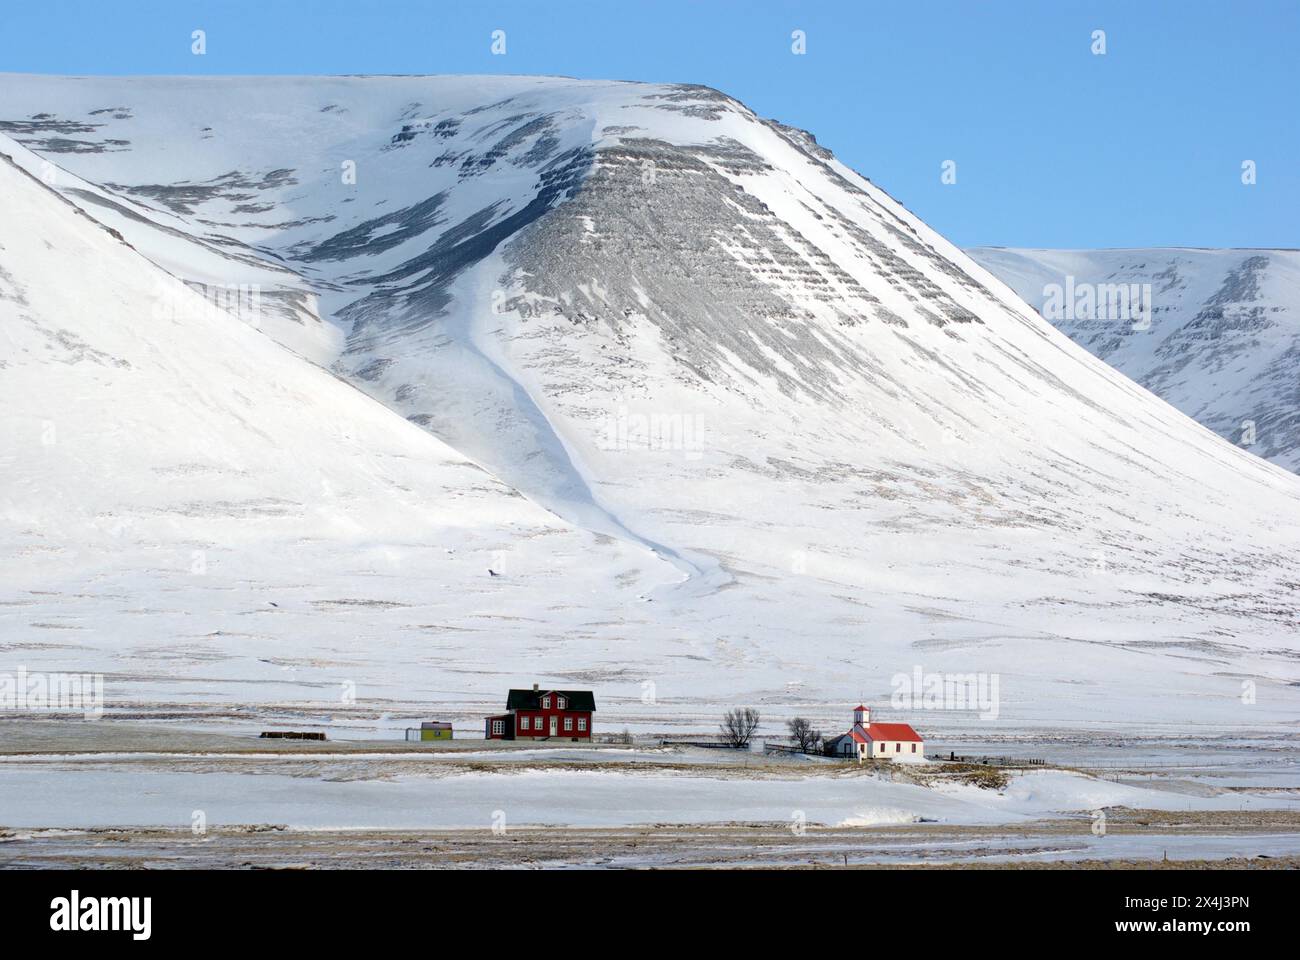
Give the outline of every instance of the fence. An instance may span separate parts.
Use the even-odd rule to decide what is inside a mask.
[[[665,739],[659,739],[659,747],[686,746],[714,749],[738,749],[732,744],[720,741],[709,741],[677,739]]]
[[[764,744],[764,749],[766,753],[776,753],[787,754],[821,756],[825,754],[819,749],[809,750],[805,751],[796,745],[791,745],[768,742]]]
[[[1047,760],[1040,758],[1033,758],[998,756],[974,756],[960,755],[950,752],[948,756],[932,755],[929,759],[947,762],[957,762],[1004,767],[1024,767],[1043,766],[1047,765]]]
[[[263,731],[260,735],[261,738],[323,741],[327,739],[326,734],[322,732],[271,731]]]

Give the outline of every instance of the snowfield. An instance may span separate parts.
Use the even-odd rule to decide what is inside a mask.
[[[1060,770],[1019,774],[1003,793],[970,785],[945,784],[932,788],[871,777],[741,778],[611,769],[553,770],[524,766],[491,771],[367,776],[341,770],[292,774],[276,772],[272,764],[253,772],[189,771],[184,764],[161,765],[55,758],[53,763],[33,760],[0,763],[0,785],[6,797],[1,825],[10,829],[154,826],[186,826],[198,808],[213,827],[281,823],[292,829],[364,830],[383,829],[482,829],[503,816],[509,824],[583,827],[683,823],[783,823],[802,813],[808,823],[827,826],[887,826],[928,821],[962,825],[1025,822],[1063,815],[1086,816],[1109,807],[1183,811],[1298,809],[1300,801],[1237,793],[1200,796],[1101,781]]]
[[[949,723],[1202,734],[1293,731],[1300,708],[1300,478],[1231,445],[1070,341],[1003,284],[799,130],[769,122],[710,88],[521,77],[70,78],[0,75],[0,668],[104,674],[110,713],[127,716],[283,717],[341,723],[498,710],[506,689],[535,681],[596,690],[598,729],[712,729],[723,704],[752,703],[774,720],[801,711],[835,724],[854,702],[887,702],[895,673],[994,674],[1000,678],[997,718],[892,709],[924,732]],[[816,810],[831,823],[906,808],[893,798],[827,796]],[[358,786],[351,800],[406,810],[419,788],[393,783]],[[761,786],[753,812],[794,802]],[[467,779],[464,803],[490,802],[484,783]]]
[[[1229,738],[1203,741],[1078,738],[1026,744],[1060,765],[1029,770],[942,761],[862,766],[820,757],[680,746],[489,745],[466,740],[424,745],[381,740],[287,744],[229,732],[206,732],[174,724],[18,721],[0,725],[0,866],[307,866],[460,867],[471,866],[777,866],[1153,860],[1247,861],[1267,854],[1291,865],[1300,848],[1296,743],[1285,735],[1252,742],[1250,750]]]

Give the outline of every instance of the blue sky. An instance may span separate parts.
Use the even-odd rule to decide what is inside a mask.
[[[545,73],[583,77],[696,82],[718,87],[765,115],[811,130],[827,146],[959,245],[1074,247],[1156,246],[1300,247],[1299,0],[1133,0],[960,2],[859,0],[637,0],[500,2],[464,0],[45,0],[6,4],[0,26],[0,71],[107,74]],[[192,55],[190,33],[198,27],[207,31],[207,55]],[[490,53],[490,34],[506,30],[506,56]],[[791,33],[798,28],[807,35],[805,55],[791,53]],[[1093,30],[1106,31],[1106,55],[1091,53]],[[1244,160],[1256,162],[1257,184],[1242,185]],[[956,184],[941,183],[943,161],[956,162]]]

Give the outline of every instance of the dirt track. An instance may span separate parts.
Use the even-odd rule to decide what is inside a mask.
[[[489,830],[453,831],[304,832],[265,827],[220,830],[199,838],[186,831],[142,830],[64,831],[0,836],[0,867],[37,867],[282,869],[384,868],[389,869],[589,867],[618,868],[705,868],[714,866],[807,869],[895,866],[923,867],[1100,868],[1159,867],[1282,869],[1300,867],[1300,855],[1180,861],[1134,857],[1064,859],[1089,829],[1077,820],[1039,822],[1025,827],[955,827],[933,824],[885,828],[811,828],[798,836],[786,825],[760,824],[594,829],[516,828],[499,835]],[[1171,823],[1163,827],[1145,827],[1149,811],[1119,813],[1112,821],[1112,835],[1166,835],[1175,841],[1190,834],[1239,835],[1243,851],[1261,834],[1261,825],[1229,815],[1217,822],[1179,823],[1179,815],[1157,814]],[[1292,813],[1263,828],[1267,831],[1300,831],[1300,820]]]

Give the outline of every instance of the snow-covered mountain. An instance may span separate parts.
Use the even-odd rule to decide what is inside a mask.
[[[1229,441],[1290,470],[1300,472],[1300,250],[1121,249],[1081,251],[978,248],[966,251],[1076,342]],[[1151,300],[1149,317],[1128,317],[1106,310],[1105,294],[1088,310],[1084,297],[1119,286],[1146,290]],[[1071,302],[1065,298],[1067,284],[1077,293]]]
[[[608,721],[709,723],[719,703],[751,701],[775,713],[888,695],[895,673],[999,673],[1002,723],[1263,727],[1292,722],[1299,702],[1300,480],[1218,438],[1072,343],[980,267],[802,132],[765,120],[711,88],[533,78],[55,78],[0,76],[3,187],[0,391],[5,651],[35,669],[102,669],[120,703],[285,705],[349,715],[432,701],[468,716],[530,678],[596,685]]]

